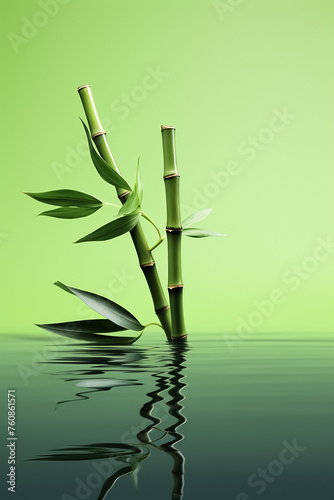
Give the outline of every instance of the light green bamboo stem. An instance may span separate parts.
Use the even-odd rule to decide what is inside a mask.
[[[160,280],[156,266],[142,227],[140,221],[130,233],[138,256],[140,266],[143,272],[150,290],[154,305],[155,311],[167,336],[169,341],[171,338],[171,322],[169,305],[164,293]],[[115,170],[119,173],[117,166],[109,148],[106,138],[106,133],[103,129],[98,116],[91,90],[90,85],[85,85],[77,88],[83,105],[91,133],[92,138],[102,158]],[[124,204],[130,192],[120,188],[116,188],[119,199]]]
[[[164,176],[166,196],[167,212],[167,225],[166,229],[168,248],[168,287],[170,300],[172,327],[172,340],[178,340],[185,339],[187,336],[184,320],[183,305],[183,288],[181,260],[182,225],[181,221],[179,188],[180,180],[180,175],[178,174],[175,149],[175,128],[161,126],[162,136],[164,163]]]

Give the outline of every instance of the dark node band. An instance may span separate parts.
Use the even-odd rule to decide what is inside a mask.
[[[171,307],[168,305],[165,307],[163,307],[155,310],[155,313],[158,315],[163,312],[169,309]]]
[[[139,266],[143,269],[149,267],[153,267],[155,265],[155,261],[150,262],[145,264],[143,264]]]
[[[106,135],[106,132],[104,131],[98,131],[100,132],[96,132],[93,136],[92,134],[92,139],[96,138],[97,137],[102,135]]]
[[[180,177],[180,174],[176,173],[172,173],[174,174],[170,174],[163,177],[164,180],[171,179],[171,178]]]
[[[172,233],[177,232],[182,232],[183,230],[182,226],[181,228],[176,228],[166,227],[166,232]]]

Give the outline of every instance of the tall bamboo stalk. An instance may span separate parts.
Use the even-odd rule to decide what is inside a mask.
[[[180,176],[177,169],[175,146],[175,127],[161,126],[162,136],[164,163],[164,176],[166,196],[167,212],[167,223],[166,228],[168,248],[168,286],[171,310],[172,330],[172,340],[179,340],[187,338],[184,320],[183,305],[183,287],[181,259],[182,225],[181,221],[180,200],[179,188],[180,184]]]
[[[140,222],[130,232],[138,257],[140,266],[146,279],[153,300],[155,311],[165,332],[168,339],[171,340],[171,322],[169,305],[164,293],[153,256],[149,246]],[[83,85],[78,88],[79,93],[88,122],[92,138],[102,158],[115,170],[119,173],[117,166],[109,148],[106,138],[106,133],[103,129],[98,116],[91,90],[90,85]],[[123,205],[131,191],[116,187],[118,197]]]

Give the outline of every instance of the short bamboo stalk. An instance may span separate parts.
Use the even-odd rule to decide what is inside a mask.
[[[187,336],[184,319],[183,304],[183,287],[181,257],[182,229],[180,205],[180,176],[177,169],[175,146],[175,127],[161,126],[162,136],[164,163],[164,176],[166,196],[167,214],[167,221],[166,228],[168,248],[168,288],[170,301],[172,328],[172,340],[178,340],[185,339]]]
[[[166,334],[169,341],[171,338],[171,322],[169,305],[164,293],[156,266],[156,265],[142,227],[140,221],[130,233],[138,256],[140,266],[146,279],[154,304],[155,311]],[[117,166],[109,148],[106,138],[106,133],[103,129],[97,112],[91,90],[90,85],[85,85],[78,88],[79,93],[87,119],[92,138],[102,158],[115,170],[119,173]],[[118,197],[123,205],[131,192],[120,188],[116,188]]]

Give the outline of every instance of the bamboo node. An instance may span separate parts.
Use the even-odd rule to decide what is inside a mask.
[[[92,135],[92,139],[94,139],[94,138],[102,135],[106,135],[106,132],[104,130],[100,130],[102,131],[99,131]]]
[[[131,191],[125,191],[125,192],[120,194],[118,197],[120,199],[131,193]]]
[[[171,336],[172,340],[177,340],[175,341],[181,340],[185,340],[183,339],[187,338],[188,335],[186,334],[180,337],[176,337],[172,336],[172,338]]]
[[[153,267],[155,265],[155,261],[154,261],[140,265],[141,268],[144,269],[142,268]]]
[[[185,286],[182,284],[177,284],[179,285],[174,285],[168,286],[168,290],[172,290],[180,288],[182,288]]]
[[[173,126],[167,126],[161,125],[161,131],[163,132],[164,130],[173,129],[175,130],[175,127]]]
[[[89,85],[83,85],[79,86],[77,90],[78,90],[78,92],[84,88],[91,87],[91,85],[87,84]]]
[[[169,309],[170,307],[168,304],[166,307],[162,307],[155,310],[155,313],[158,315],[163,312]]]
[[[172,233],[177,232],[182,232],[183,230],[182,226],[181,228],[176,228],[166,227],[166,232]]]
[[[164,180],[171,179],[171,178],[180,177],[180,174],[176,173],[172,173],[174,174],[170,174],[163,177]]]

